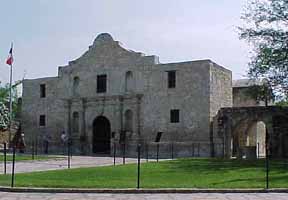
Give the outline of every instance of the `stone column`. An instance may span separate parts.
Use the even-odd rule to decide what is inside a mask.
[[[123,96],[120,95],[119,98],[119,124],[120,122],[119,127],[119,140],[120,138],[120,134],[122,134],[123,130]]]
[[[209,144],[210,150],[210,155],[211,157],[215,157],[215,151],[214,140],[213,131],[214,125],[214,121],[212,121],[214,120],[210,121],[210,146]]]
[[[67,115],[68,119],[67,117],[68,120],[67,121],[67,134],[69,137],[70,139],[71,137],[71,107],[72,103],[71,99],[68,99],[67,102],[67,109],[68,107],[67,112],[68,110]]]
[[[86,112],[87,104],[87,100],[86,98],[82,98],[82,123],[81,128],[82,128],[80,137],[81,153],[81,154],[85,155],[87,152],[87,146],[89,147],[87,139],[86,128]]]
[[[66,115],[67,113],[67,117],[66,126],[67,126],[65,130],[66,137],[67,135],[70,140],[72,135],[71,134],[71,110],[72,100],[70,99],[66,99],[65,102],[65,108],[67,112]],[[65,144],[63,144],[64,146],[61,147],[63,151],[64,154],[66,152],[66,148]]]
[[[227,119],[225,123],[225,130],[223,135],[224,139],[224,146],[225,144],[224,151],[224,156],[227,158],[231,158],[232,154],[231,147],[232,131],[232,120],[230,116],[228,117],[227,118]]]
[[[265,156],[268,156],[277,157],[279,154],[279,152],[273,152],[273,145],[277,145],[281,146],[278,142],[280,141],[273,141],[273,123],[272,116],[268,116],[270,117],[266,117],[265,123],[266,127],[266,131],[265,144],[265,149],[267,144],[268,150],[268,155]],[[278,149],[280,149],[279,147]]]

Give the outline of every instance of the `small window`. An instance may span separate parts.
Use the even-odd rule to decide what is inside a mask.
[[[168,88],[175,88],[176,86],[176,71],[167,71],[168,77]]]
[[[97,93],[104,93],[106,92],[107,82],[107,75],[97,75]]]
[[[74,96],[78,94],[78,88],[80,80],[79,77],[74,77],[73,82],[73,94]]]
[[[173,123],[178,123],[180,121],[179,118],[179,110],[177,109],[172,109],[174,110],[170,110],[170,122]]]
[[[46,96],[46,85],[44,84],[40,84],[40,96],[41,98],[45,98]]]
[[[46,126],[46,116],[44,115],[40,115],[39,120],[39,126]]]
[[[133,91],[134,84],[133,77],[133,73],[131,71],[127,71],[129,72],[126,72],[125,79],[125,92],[129,92]]]

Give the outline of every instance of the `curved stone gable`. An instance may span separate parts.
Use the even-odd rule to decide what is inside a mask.
[[[110,34],[106,33],[102,33],[97,36],[93,43],[85,53],[77,59],[69,62],[68,66],[59,67],[59,75],[60,75],[67,70],[68,72],[72,69],[78,71],[74,68],[89,68],[92,70],[94,70],[90,68],[99,68],[103,67],[110,68],[114,68],[132,66],[142,66],[158,64],[158,57],[154,56],[146,56],[140,52],[136,52],[123,48],[118,41],[115,41]]]

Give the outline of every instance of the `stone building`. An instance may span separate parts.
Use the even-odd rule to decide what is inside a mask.
[[[251,96],[251,88],[253,91],[253,87],[261,86],[263,87],[265,83],[265,79],[260,80],[246,79],[241,79],[237,80],[233,80],[232,84],[233,90],[233,107],[248,107],[261,106],[265,106],[265,102],[260,100],[257,100],[255,97]],[[270,105],[274,102],[270,101],[269,104]]]
[[[191,142],[203,144],[198,150],[199,156],[209,156],[211,152],[211,122],[221,107],[232,107],[232,72],[210,60],[200,60],[176,63],[160,63],[157,56],[146,56],[141,53],[125,49],[106,32],[98,36],[90,47],[81,57],[58,69],[58,76],[35,79],[27,79],[23,81],[22,124],[27,146],[34,144],[40,148],[45,144],[49,143],[49,150],[60,151],[61,143],[61,135],[64,131],[72,139],[74,152],[86,154],[99,153],[110,153],[113,148],[113,141],[125,141],[130,144],[153,142],[158,132],[162,132],[161,142]],[[130,153],[136,152],[131,148]]]

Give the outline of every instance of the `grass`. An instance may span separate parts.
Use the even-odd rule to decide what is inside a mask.
[[[265,188],[265,160],[259,160],[255,161],[239,160],[203,159],[179,159],[170,161],[142,163],[141,167],[141,180],[140,184],[141,188]],[[17,187],[39,187],[62,188],[135,188],[137,181],[137,164],[126,164],[126,165],[102,167],[72,169],[40,172],[16,174],[15,181]],[[271,161],[270,180],[270,188],[288,188],[288,164],[282,165],[280,161]],[[0,175],[0,185],[10,185],[10,175]]]
[[[16,154],[15,156],[15,160],[18,161],[26,161],[33,160],[31,155],[20,154]],[[36,156],[35,154],[34,160],[45,160],[58,158],[56,156],[52,156],[38,155]],[[11,154],[7,154],[6,158],[8,162],[9,161],[12,161],[13,158]],[[0,155],[0,162],[4,162],[4,155],[2,155],[4,154]]]

